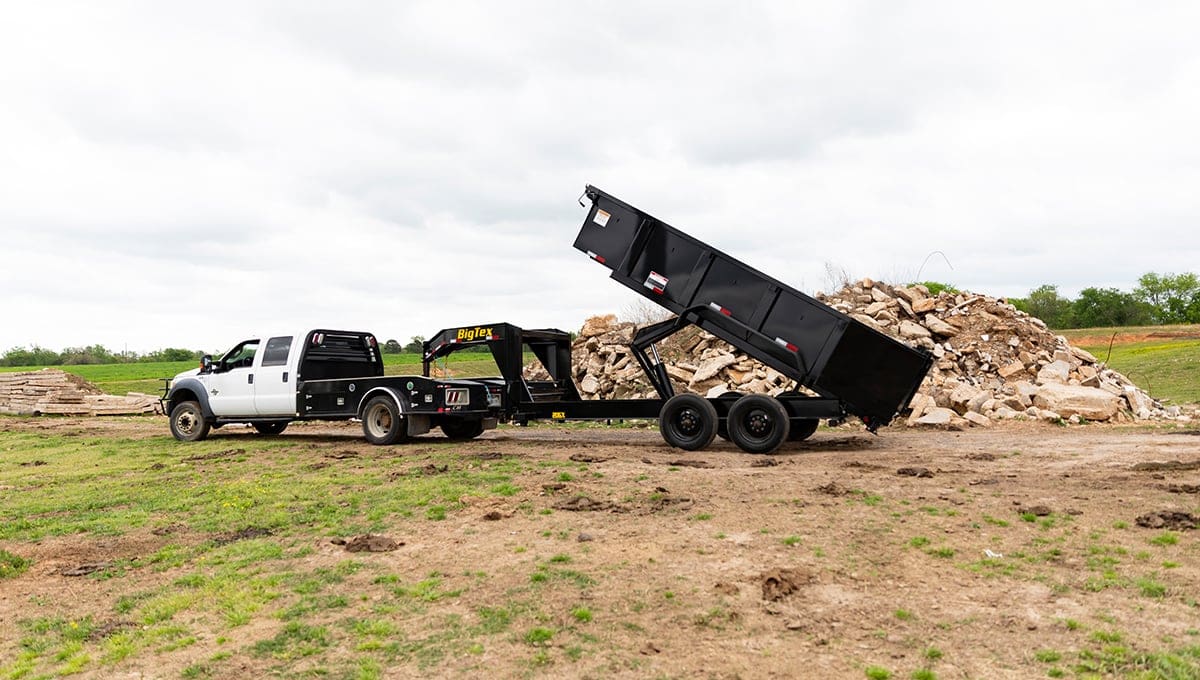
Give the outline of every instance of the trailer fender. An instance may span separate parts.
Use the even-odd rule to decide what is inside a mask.
[[[364,394],[358,406],[356,416],[361,419],[363,415],[363,410],[368,402],[374,397],[383,394],[391,398],[405,416],[408,436],[415,436],[427,433],[431,428],[429,415],[412,413],[410,404],[400,392],[390,387],[376,387]]]
[[[203,383],[193,378],[188,378],[172,384],[170,391],[166,399],[165,412],[169,415],[174,406],[183,401],[191,401],[185,394],[190,393],[200,405],[204,417],[209,420],[216,418],[210,407],[207,388]]]

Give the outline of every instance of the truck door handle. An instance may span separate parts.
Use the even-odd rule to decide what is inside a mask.
[[[248,384],[253,384],[254,380],[254,375],[252,374],[248,374]]]
[[[283,372],[282,375],[282,382],[287,383],[288,381],[288,372]]]

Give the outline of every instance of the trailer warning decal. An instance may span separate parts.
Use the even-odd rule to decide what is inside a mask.
[[[595,223],[602,227],[606,227],[611,214],[603,210],[597,209],[596,213],[593,219]]]
[[[650,289],[655,293],[662,294],[667,286],[669,279],[666,277],[653,271],[651,271],[643,286]]]

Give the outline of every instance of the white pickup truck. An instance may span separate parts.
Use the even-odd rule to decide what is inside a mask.
[[[362,420],[365,438],[373,444],[395,444],[439,426],[450,439],[470,439],[497,425],[489,389],[477,382],[430,378],[421,376],[386,376],[377,341],[371,333],[320,329],[297,334],[250,338],[239,343],[217,360],[205,355],[199,368],[176,375],[166,387],[162,400],[164,411],[169,414],[171,432],[180,442],[206,439],[211,429],[234,423],[250,424],[262,435],[279,435],[292,420]]]

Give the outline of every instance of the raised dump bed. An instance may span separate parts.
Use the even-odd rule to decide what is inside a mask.
[[[677,319],[643,330],[634,343],[649,344],[693,323],[826,398],[839,400],[846,413],[858,416],[871,431],[891,420],[907,406],[933,362],[930,353],[903,344],[654,217],[590,185],[585,190],[592,204],[573,246],[612,271],[611,278],[677,315]],[[661,374],[655,384],[664,400],[670,397],[659,384],[670,384]],[[642,362],[652,380],[662,367]]]

